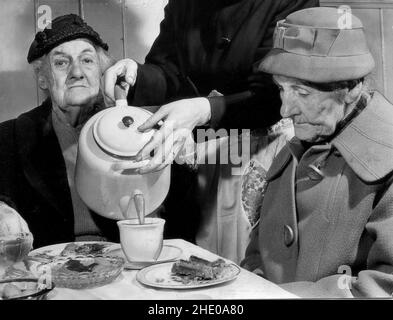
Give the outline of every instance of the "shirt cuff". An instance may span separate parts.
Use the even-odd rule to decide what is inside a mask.
[[[226,104],[225,97],[223,96],[214,96],[212,97],[206,97],[209,101],[211,108],[210,128],[217,129],[225,112],[226,108]]]

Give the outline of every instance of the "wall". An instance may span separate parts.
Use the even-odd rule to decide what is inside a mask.
[[[37,10],[40,5],[49,5],[52,10],[52,18],[67,13],[75,13],[80,15],[99,32],[102,37],[109,45],[111,54],[118,59],[125,57],[132,57],[139,62],[143,62],[149,49],[159,32],[159,24],[164,14],[163,10],[168,0],[15,0],[0,0],[1,7],[0,14],[0,122],[14,117],[25,111],[38,105],[43,100],[37,87],[33,72],[26,60],[27,52],[37,30],[36,22],[38,15]]]
[[[0,0],[1,7],[0,16],[0,122],[9,119],[37,105],[42,100],[32,71],[26,60],[27,51],[36,32],[37,10],[40,5],[47,4],[52,8],[53,17],[67,13],[78,13],[101,34],[103,39],[109,44],[111,52],[117,59],[124,57],[132,57],[142,63],[146,54],[159,31],[159,24],[163,17],[163,10],[168,0],[16,0]],[[349,5],[353,8],[353,12],[361,18],[365,25],[368,40],[377,62],[377,67],[373,75],[374,86],[383,92],[393,101],[393,60],[388,53],[393,52],[393,0],[377,1],[368,0],[342,1],[331,0],[327,1],[322,0],[320,4],[328,6]]]
[[[383,92],[390,101],[393,101],[393,18],[393,0],[355,0],[357,1],[322,0],[320,5],[327,6],[337,6],[343,4],[350,6],[354,15],[360,18],[365,28],[366,34],[370,49],[376,61],[376,66],[375,70],[371,76],[372,84],[375,88]]]

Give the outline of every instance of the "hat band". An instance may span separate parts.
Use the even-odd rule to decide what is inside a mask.
[[[329,56],[336,41],[345,41],[345,39],[354,39],[355,36],[358,39],[356,48],[346,48],[345,52],[336,52],[335,56],[344,56],[357,55],[369,53],[367,46],[361,44],[365,43],[362,38],[364,37],[363,29],[359,28],[355,29],[339,29],[317,28],[302,26],[287,23],[283,22],[286,20],[277,21],[277,25],[274,34],[274,48],[282,49],[288,52],[302,55],[325,56]]]

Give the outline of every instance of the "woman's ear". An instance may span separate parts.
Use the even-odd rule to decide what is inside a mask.
[[[38,79],[38,83],[39,87],[43,90],[45,90],[49,89],[49,85],[47,79],[43,74],[39,74]]]
[[[347,92],[347,93],[345,97],[345,103],[347,104],[351,104],[358,100],[363,88],[363,82],[359,82],[354,88]]]

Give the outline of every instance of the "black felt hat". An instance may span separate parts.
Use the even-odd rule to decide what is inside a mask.
[[[46,28],[44,30],[37,33],[33,42],[30,47],[27,58],[27,61],[30,63],[35,60],[48,53],[55,47],[62,43],[80,38],[87,38],[97,45],[101,47],[105,50],[108,50],[108,45],[104,43],[97,32],[91,27],[81,18],[77,15],[73,14],[60,16],[53,20],[51,24]]]

